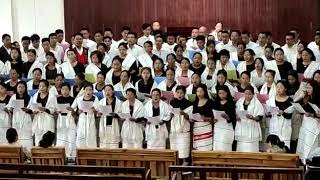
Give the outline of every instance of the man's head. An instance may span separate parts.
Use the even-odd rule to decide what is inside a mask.
[[[151,33],[151,24],[147,23],[144,23],[142,26],[143,33],[145,36],[149,36]]]
[[[131,29],[129,28],[131,27],[125,26],[123,27],[122,27],[121,31],[122,39],[126,41],[127,41],[127,36]]]
[[[82,33],[83,39],[89,39],[90,37],[90,33],[88,28],[82,28],[80,31],[81,35]]]
[[[295,33],[291,32],[287,32],[289,33],[286,33],[285,37],[285,41],[288,46],[288,47],[292,47],[295,43]]]
[[[160,22],[158,21],[153,21],[152,26],[152,30],[155,31],[156,30],[160,30],[161,26],[160,27]]]
[[[2,37],[2,41],[4,45],[6,48],[10,48],[11,46],[11,36],[8,34],[3,34]]]
[[[33,34],[30,38],[32,45],[34,48],[39,48],[40,42],[40,36],[37,34]]]
[[[201,35],[205,37],[207,37],[208,34],[207,29],[205,26],[201,26],[199,29],[199,35]]]
[[[64,31],[61,29],[57,29],[55,32],[57,38],[57,42],[61,43],[63,41],[64,37]]]

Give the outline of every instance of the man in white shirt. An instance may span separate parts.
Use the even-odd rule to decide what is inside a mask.
[[[144,49],[140,46],[136,44],[136,40],[137,34],[134,32],[129,32],[127,36],[128,48],[128,53],[131,53],[134,57],[139,58],[137,57],[141,55],[144,54]]]
[[[106,37],[107,36],[111,38],[113,46],[117,45],[116,44],[116,42],[113,38],[113,32],[111,28],[105,28],[104,33],[104,37]]]
[[[230,41],[231,39],[231,47],[229,51],[230,53],[238,51],[237,50],[237,46],[238,44],[241,40],[241,34],[240,30],[231,30]]]
[[[69,49],[70,44],[64,40],[64,31],[61,29],[57,29],[55,32],[57,37],[57,41],[58,45],[60,45],[63,49],[65,52],[68,47]]]
[[[138,37],[138,41],[137,44],[142,47],[143,47],[143,46],[146,41],[150,41],[154,44],[155,41],[153,36],[151,34],[151,24],[147,23],[145,23],[142,25],[143,35],[143,36],[139,38]]]
[[[22,44],[20,51],[21,51],[21,56],[23,57],[21,57],[23,62],[27,62],[28,60],[27,53],[29,49],[30,43],[30,37],[26,36],[23,36],[21,40],[21,44]]]
[[[83,46],[89,49],[89,52],[93,52],[96,49],[97,43],[90,39],[90,33],[88,28],[82,28],[80,32],[83,36]]]
[[[267,45],[267,37],[266,32],[260,32],[258,36],[258,38],[257,47],[256,45],[253,49],[255,53],[255,56],[258,57],[262,58],[264,55],[265,48]]]
[[[216,49],[218,53],[219,52],[223,49],[225,49],[229,51],[229,53],[234,52],[236,52],[236,48],[234,47],[233,47],[232,43],[229,38],[229,32],[225,30],[221,31],[222,35],[221,33],[222,42],[221,42],[216,45]]]
[[[214,36],[214,40],[217,41],[219,41],[218,34],[220,30],[221,32],[222,28],[223,27],[221,22],[218,22],[215,26],[215,30],[212,30],[210,34],[208,35],[213,35]]]
[[[124,42],[127,43],[127,36],[128,34],[131,30],[131,28],[127,26],[123,26],[125,27],[122,27],[121,32],[122,39],[116,42],[118,43],[116,45],[117,49],[119,44]]]
[[[173,51],[174,47],[176,46],[175,39],[176,39],[173,33],[168,33],[167,36],[167,43],[164,43],[164,46],[165,48],[171,50],[169,51]]]
[[[11,47],[11,36],[8,34],[3,34],[2,37],[3,46],[0,49],[0,60],[4,63],[12,57],[10,57]]]
[[[103,43],[103,39],[104,37],[101,31],[96,31],[94,35],[94,41],[95,41],[97,45],[101,43]]]
[[[295,44],[295,34],[293,32],[289,32],[285,35],[285,39],[286,43],[282,48],[286,57],[286,60],[291,63],[291,62],[295,61],[294,60],[297,56],[297,44]]]
[[[290,32],[295,34],[294,43],[294,44],[298,45],[300,41],[300,30],[297,28],[292,28],[292,30],[290,30]]]
[[[245,43],[246,47],[246,49],[253,49],[256,45],[257,47],[257,44],[251,41],[251,36],[249,31],[242,31],[241,34],[241,38],[243,43]]]
[[[30,37],[31,43],[29,47],[29,49],[35,49],[37,56],[42,53],[43,53],[43,49],[40,45],[40,36],[38,34],[34,34]]]
[[[64,53],[63,48],[57,44],[57,37],[55,33],[51,33],[50,35],[49,33],[49,40],[50,46],[50,50],[54,51],[59,56],[55,58],[58,58],[56,59],[58,64],[61,64],[62,62],[63,57]]]
[[[177,44],[180,44],[183,48],[183,55],[184,57],[188,57],[187,44],[187,37],[183,35],[180,35],[178,39]]]
[[[273,42],[272,33],[269,31],[266,32],[267,38],[267,44],[268,46],[272,46],[274,49],[279,48],[280,48],[280,45],[277,44]]]
[[[319,62],[320,62],[320,30],[319,32],[315,34],[314,41],[310,43],[309,43],[307,47],[312,50],[316,58],[316,61]]]
[[[43,52],[38,55],[37,60],[44,65],[46,65],[47,64],[46,55],[47,52],[52,52],[57,60],[59,57],[56,51],[51,50],[50,43],[50,42],[49,38],[44,38],[41,40],[43,51]]]
[[[169,53],[172,53],[169,50],[164,48],[163,45],[164,40],[162,36],[156,36],[155,39],[155,43],[152,53],[156,55],[161,58],[164,62],[165,64],[166,62],[166,58]]]
[[[199,30],[197,29],[193,29],[191,33],[191,38],[189,39],[188,40],[186,44],[187,45],[187,49],[195,49],[197,48],[196,41],[196,37],[198,36],[199,32]]]

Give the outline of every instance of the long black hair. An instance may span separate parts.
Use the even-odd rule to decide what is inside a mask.
[[[271,145],[276,145],[280,147],[281,149],[285,149],[286,152],[289,152],[289,148],[286,146],[284,142],[280,140],[280,138],[276,135],[272,134],[268,136],[266,140],[267,143],[269,143],[270,141]]]

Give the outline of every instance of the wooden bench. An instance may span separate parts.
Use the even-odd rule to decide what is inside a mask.
[[[225,179],[237,180],[241,178],[239,178],[238,174],[249,173],[249,174],[254,173],[258,173],[263,175],[263,180],[267,180],[274,179],[270,176],[275,173],[282,174],[288,174],[290,175],[295,174],[296,176],[303,177],[304,171],[303,167],[295,168],[282,168],[260,167],[223,167],[201,166],[170,166],[169,169],[170,175],[170,179],[173,180],[177,179],[177,175],[181,180],[188,179],[194,179],[193,174],[198,173],[199,175],[199,179],[203,180],[210,179],[220,179],[218,180]],[[232,177],[228,178],[207,178],[207,176],[208,172],[223,173],[230,173]],[[180,175],[184,172],[189,172],[186,176],[182,176]],[[286,179],[290,180],[290,177]]]
[[[145,167],[151,170],[151,177],[154,179],[168,178],[169,174],[168,167],[171,165],[177,165],[178,157],[177,151],[169,150],[157,150],[135,149],[77,149],[77,165],[86,165],[109,166],[134,167]]]
[[[22,147],[20,146],[10,146],[0,145],[0,163],[22,163],[23,161],[23,154]]]
[[[35,164],[39,164],[58,165],[64,165],[65,163],[65,151],[64,147],[53,147],[45,148],[37,147],[33,147],[31,150],[31,155],[32,163]]]
[[[265,153],[259,152],[255,153],[241,152],[233,152],[211,151],[192,151],[192,166],[204,166],[227,167],[261,167],[284,168],[298,168],[299,159],[298,155],[294,154],[276,153]],[[282,179],[288,179],[292,180],[297,179],[301,179],[300,175],[294,174],[293,175],[287,174],[283,174],[275,173],[271,176],[273,180]],[[238,175],[241,178],[247,178],[262,179],[264,174],[258,173],[242,173]],[[231,173],[211,173],[210,176],[214,177],[227,178],[231,178]]]
[[[44,165],[22,164],[0,164],[0,178],[7,179],[17,178],[22,179],[110,179],[133,180],[150,180],[151,178],[149,169],[143,167],[133,168],[135,167],[130,168],[120,167],[108,167],[86,166],[79,166],[71,165],[73,166],[67,165],[69,166],[63,165]],[[37,173],[39,172],[57,172],[55,173]],[[124,175],[116,175],[120,173]]]

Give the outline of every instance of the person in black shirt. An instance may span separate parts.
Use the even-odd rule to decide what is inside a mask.
[[[19,78],[18,80],[19,76],[16,69],[12,68],[11,70],[10,68],[10,77],[11,79],[7,81],[6,80],[7,91],[14,92],[16,89],[17,84],[19,80]]]
[[[164,63],[162,59],[158,57],[154,59],[153,64],[154,77],[164,77],[165,75],[164,67]]]
[[[17,48],[11,48],[10,56],[11,56],[9,60],[9,61],[6,62],[6,65],[8,69],[7,70],[7,71],[11,69],[16,69],[19,75],[19,77],[22,77],[23,68],[23,64],[20,50]]]
[[[293,70],[292,64],[287,61],[285,61],[284,56],[284,52],[281,48],[277,48],[276,50],[275,48],[274,54],[277,65],[280,75],[281,79],[286,79],[287,77],[287,73],[291,70]]]
[[[202,65],[202,54],[198,52],[197,52],[193,54],[193,58],[191,66],[188,68],[195,73],[199,74],[201,77],[201,75],[204,71],[206,67],[203,63]]]

